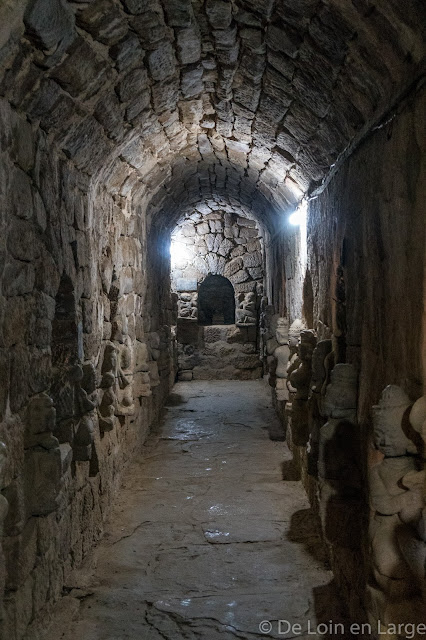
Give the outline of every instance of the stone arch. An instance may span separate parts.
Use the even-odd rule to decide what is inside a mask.
[[[209,274],[200,285],[198,291],[198,323],[201,325],[229,325],[235,323],[235,295],[234,288],[229,279],[221,275],[214,274]]]

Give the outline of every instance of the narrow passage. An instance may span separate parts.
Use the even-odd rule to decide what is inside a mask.
[[[317,522],[310,508],[301,483],[291,475],[291,455],[285,443],[268,440],[268,427],[276,419],[269,397],[270,391],[262,380],[178,383],[171,398],[163,425],[148,441],[143,456],[134,462],[126,475],[103,539],[96,552],[96,566],[91,574],[82,573],[81,581],[62,602],[62,612],[49,633],[48,640],[181,640],[218,640],[270,638],[339,638],[339,633],[312,634],[318,623],[339,623],[339,603],[330,572],[326,566]],[[278,624],[278,619],[301,627],[302,631],[291,629],[286,634],[287,623]],[[266,621],[261,633],[258,627],[263,620],[271,622],[271,631]]]

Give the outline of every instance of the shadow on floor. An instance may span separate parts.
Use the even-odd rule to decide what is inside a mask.
[[[172,392],[169,396],[165,404],[165,407],[169,407],[178,406],[182,404],[186,404],[187,400],[181,395],[175,392]]]
[[[335,580],[334,579],[329,583],[313,588],[314,606],[316,621],[310,621],[310,631],[314,631],[317,625],[321,625],[321,630],[319,634],[323,640],[348,640],[353,637],[350,632],[350,624],[348,612]],[[297,511],[292,516],[289,530],[286,538],[294,543],[303,545],[305,550],[318,562],[322,564],[326,570],[330,570],[325,544],[321,536],[321,525],[318,515],[310,508]]]
[[[300,481],[301,479],[300,471],[299,471],[294,463],[294,459],[288,460],[282,462],[281,466],[282,480],[285,481]]]

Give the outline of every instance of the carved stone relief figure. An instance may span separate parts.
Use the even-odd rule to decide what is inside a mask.
[[[51,398],[45,393],[41,393],[30,400],[27,408],[25,421],[26,425],[25,436],[25,482],[26,500],[29,513],[33,515],[46,515],[57,508],[57,500],[61,487],[61,477],[64,470],[58,439],[51,434],[55,426],[56,412]]]
[[[153,394],[152,393],[150,383],[150,379],[148,361],[148,352],[147,345],[143,342],[137,341],[135,345],[135,373],[133,379],[133,392],[136,397],[147,397]]]
[[[300,446],[306,446],[308,441],[308,419],[307,402],[309,394],[309,388],[311,377],[311,367],[313,351],[316,345],[316,338],[313,332],[309,330],[301,330],[298,351],[298,358],[299,366],[291,371],[290,376],[290,389],[294,391],[294,396],[292,402],[292,431],[294,443]]]
[[[133,394],[133,387],[132,383],[133,379],[133,351],[130,339],[127,338],[124,345],[120,347],[119,357],[117,367],[117,378],[118,382],[117,399],[117,415],[134,415],[135,409]]]
[[[291,325],[289,329],[289,338],[290,358],[287,369],[287,385],[290,392],[295,393],[296,389],[292,387],[290,379],[292,372],[296,370],[300,366],[301,362],[298,353],[299,337],[300,339],[301,332],[305,327],[303,321],[297,318]]]
[[[309,330],[301,330],[300,339],[298,349],[299,366],[292,371],[290,375],[290,384],[295,390],[295,399],[307,400],[309,395],[309,387],[311,378],[312,366],[312,357],[316,344],[316,338],[314,333]]]
[[[238,297],[238,306],[236,310],[236,323],[246,325],[255,325],[257,322],[256,295],[253,291],[248,293],[241,293]]]
[[[308,473],[313,476],[317,476],[317,467],[319,452],[319,443],[320,429],[324,423],[324,414],[322,408],[323,400],[329,375],[329,372],[326,364],[332,349],[332,344],[331,340],[323,340],[317,343],[312,356],[312,372],[310,386],[310,395],[308,405],[309,437],[307,451]]]
[[[323,406],[328,419],[325,425],[320,429],[319,436],[318,466],[320,515],[327,542],[339,549],[358,549],[360,542],[360,526],[362,514],[362,489],[360,464],[361,450],[358,428],[356,424],[357,390],[357,372],[351,364],[339,363],[331,371],[330,382],[327,386]],[[324,346],[323,354],[327,351]]]
[[[426,414],[424,398],[420,398],[409,411],[411,401],[399,386],[390,385],[383,391],[378,405],[373,407],[374,440],[379,454],[369,470],[370,505],[372,512],[370,523],[370,539],[372,551],[373,573],[375,581],[389,603],[386,616],[397,615],[402,601],[416,620],[416,608],[414,604],[425,590],[426,537],[425,532],[425,474],[424,433]]]
[[[75,415],[80,416],[95,410],[96,404],[89,397],[87,392],[83,387],[83,382],[84,374],[82,366],[78,364],[73,367],[70,372],[70,378],[74,385],[75,403]]]
[[[117,367],[117,350],[113,343],[108,342],[105,347],[101,371],[102,377],[101,381],[102,397],[98,409],[99,421],[99,425],[102,432],[111,431],[115,425],[115,415],[117,407],[117,398],[114,390],[116,385]]]
[[[92,449],[94,438],[94,427],[92,418],[87,415],[80,419],[76,432],[73,445],[73,459],[77,461],[90,461],[92,454]]]
[[[278,318],[275,335],[277,346],[274,352],[274,356],[276,360],[276,367],[275,371],[276,381],[275,380],[276,397],[278,402],[286,402],[288,399],[288,390],[286,385],[287,371],[287,367],[290,355],[290,350],[288,344],[288,339],[289,324],[287,318]]]

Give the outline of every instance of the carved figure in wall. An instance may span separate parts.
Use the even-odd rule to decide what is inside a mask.
[[[409,414],[410,400],[400,387],[390,384],[383,392],[378,405],[373,407],[374,438],[377,449],[383,455],[371,467],[369,471],[370,503],[372,510],[370,526],[374,576],[377,583],[389,599],[399,601],[417,596],[425,587],[426,536],[424,523],[425,513],[425,494],[424,447],[423,432],[426,416],[424,400],[420,398]]]
[[[253,291],[248,293],[243,293],[239,294],[238,299],[238,307],[236,310],[236,324],[255,325],[257,321],[256,300],[256,295]]]
[[[291,385],[296,391],[295,398],[301,400],[307,400],[309,395],[309,387],[311,378],[312,366],[312,357],[316,344],[316,338],[314,333],[309,330],[301,330],[300,339],[298,349],[299,366],[291,371],[290,376],[290,381]]]
[[[101,370],[102,375],[101,386],[103,390],[102,398],[98,407],[99,421],[99,425],[102,432],[111,431],[115,425],[115,414],[117,407],[117,399],[114,389],[116,384],[117,368],[117,350],[113,343],[107,343],[105,347],[103,360]]]
[[[97,405],[88,396],[88,394],[82,386],[84,375],[82,366],[78,364],[70,369],[69,377],[74,386],[75,410],[74,415],[81,416],[94,410]]]
[[[331,373],[329,386],[327,384],[323,405],[325,415],[330,418],[345,419],[354,424],[356,423],[357,391],[357,373],[352,364],[339,363],[335,365]]]
[[[327,542],[336,548],[345,548],[358,549],[361,537],[360,529],[363,505],[360,462],[361,456],[361,448],[358,428],[356,424],[357,390],[357,372],[351,364],[339,363],[333,369],[326,390],[324,401],[325,412],[329,419],[319,432],[318,472],[319,482],[319,503],[320,515]]]
[[[117,396],[117,415],[133,415],[135,408],[133,394],[133,348],[130,339],[127,338],[124,345],[120,347],[120,351],[117,368],[117,379],[118,383]]]
[[[135,345],[135,373],[133,377],[133,392],[136,397],[147,397],[152,395],[150,383],[148,360],[148,349],[146,343],[137,341]]]
[[[96,382],[96,370],[93,364],[89,362],[82,365],[83,377],[81,383],[82,387],[93,403],[96,403],[95,399],[92,396],[96,390],[97,385]]]
[[[279,318],[277,324],[275,338],[278,345],[274,352],[274,356],[276,360],[276,367],[275,374],[277,379],[276,382],[276,396],[278,401],[288,401],[288,392],[285,381],[287,377],[287,367],[290,354],[290,350],[288,344],[288,336],[289,324],[287,318]]]
[[[324,395],[325,391],[324,386],[326,384],[328,377],[328,371],[326,365],[327,358],[332,349],[332,340],[320,340],[317,344],[312,357],[312,364],[311,389],[313,393]]]
[[[57,508],[57,500],[61,487],[62,472],[64,471],[58,439],[52,435],[55,424],[56,412],[51,398],[44,392],[30,399],[26,412],[25,447],[25,457],[24,476],[27,509],[30,514],[37,516],[46,515]]]
[[[272,355],[275,349],[278,345],[275,336],[275,325],[277,316],[274,312],[274,307],[267,304],[267,298],[263,296],[261,303],[260,326],[263,349],[264,355]]]
[[[59,440],[51,433],[55,430],[56,418],[56,411],[52,399],[46,393],[42,393],[30,399],[26,414],[25,448],[42,447],[47,450],[55,448],[59,446]]]
[[[94,438],[94,427],[92,417],[85,415],[80,421],[75,436],[73,446],[73,459],[76,461],[90,461],[92,454],[92,449]]]
[[[310,387],[311,391],[308,404],[309,437],[307,451],[308,472],[310,475],[317,476],[317,467],[319,452],[319,443],[320,429],[324,423],[324,414],[322,406],[329,374],[326,364],[332,349],[332,344],[331,340],[320,340],[315,348],[312,357],[312,371]]]
[[[152,360],[158,361],[160,355],[160,346],[161,342],[160,335],[156,332],[152,332],[147,336],[150,349],[150,353]]]
[[[293,372],[300,366],[301,362],[298,353],[298,348],[301,331],[305,328],[302,320],[297,319],[290,325],[288,337],[289,337],[290,358],[287,369],[287,387],[291,393],[295,393],[296,389],[292,387],[290,379]]]
[[[97,381],[92,379],[93,375],[93,365],[81,365],[77,363],[58,371],[51,390],[56,410],[56,423],[55,434],[61,443],[67,443],[73,444],[74,428],[77,419],[86,414],[94,410],[96,406],[96,398],[94,393]]]
[[[357,396],[357,372],[351,364],[338,363],[333,369],[330,378],[330,384],[327,384],[323,405],[328,420],[320,431],[318,471],[320,477],[329,480],[344,480],[346,485],[359,486],[359,468],[353,462],[356,458],[356,452],[353,448],[353,443],[358,440],[353,435],[358,433],[355,428],[356,422]],[[337,441],[336,435],[338,431],[342,434],[344,430],[348,439],[347,443]],[[347,426],[344,428],[338,426],[342,424]],[[353,474],[355,481],[350,478]]]
[[[309,330],[302,330],[300,336],[298,351],[298,358],[299,366],[291,371],[290,376],[290,389],[294,391],[294,396],[292,400],[292,434],[294,443],[299,446],[306,446],[308,441],[308,411],[307,402],[309,394],[309,388],[311,376],[311,364],[313,351],[316,345],[316,338],[313,332]]]
[[[288,345],[289,341],[289,323],[288,319],[284,317],[277,318],[276,324],[275,337],[279,345]]]

